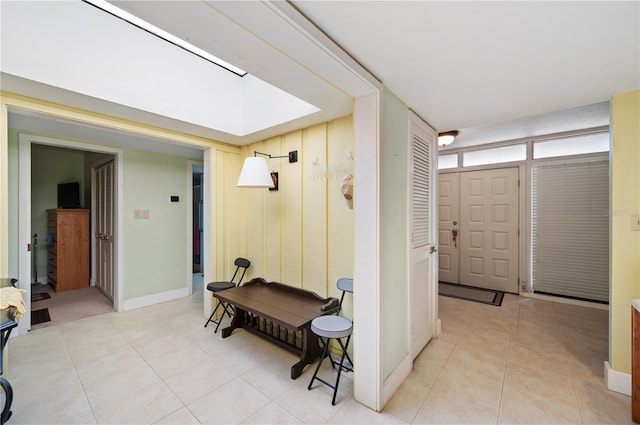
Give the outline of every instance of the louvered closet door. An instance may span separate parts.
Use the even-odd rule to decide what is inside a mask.
[[[460,249],[460,284],[504,291],[518,294],[518,168],[505,168],[461,173],[460,180],[460,228],[458,242]]]
[[[114,187],[113,183],[114,165],[112,161],[96,169],[96,236],[96,251],[97,263],[96,286],[111,299],[113,299],[113,244],[114,238],[113,233],[114,221],[113,217],[114,209]]]
[[[415,117],[415,121],[410,121],[410,142],[411,146],[410,159],[410,221],[411,233],[409,302],[411,322],[411,353],[414,359],[433,336],[433,315],[435,299],[436,276],[435,251],[435,188],[436,180],[433,167],[436,138],[435,132]]]

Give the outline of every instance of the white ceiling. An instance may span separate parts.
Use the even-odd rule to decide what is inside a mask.
[[[640,2],[594,2],[590,1],[554,2],[296,1],[293,5],[438,131],[457,129],[462,131],[454,146],[472,145],[608,124],[608,102],[612,95],[640,88]],[[21,93],[73,105],[226,142],[241,145],[348,114],[352,109],[351,97],[358,95],[357,82],[332,57],[284,19],[278,9],[286,8],[288,4],[263,2],[195,1],[113,1],[119,6],[247,71],[252,75],[321,108],[321,112],[244,137],[235,137],[211,128],[116,104],[14,75],[2,75],[3,90],[18,87]]]
[[[566,127],[602,125],[602,114],[594,113],[598,108],[583,109],[578,107],[609,101],[612,95],[640,88],[640,2],[590,1],[489,2],[427,1],[295,1],[295,6],[376,76],[391,90],[439,131],[460,130],[459,144],[473,132],[473,138],[467,144],[477,144],[476,136],[496,141],[529,136],[532,131],[555,131],[559,124],[542,123],[554,119],[552,112],[570,109],[578,114],[574,119],[570,113],[561,114],[562,120],[575,120]],[[530,125],[530,116],[538,116],[535,130]],[[526,128],[516,131],[520,118]],[[590,115],[596,120],[589,124]]]

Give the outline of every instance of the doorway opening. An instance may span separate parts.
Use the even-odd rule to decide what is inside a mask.
[[[203,292],[204,274],[204,258],[202,250],[204,242],[204,236],[203,232],[204,224],[204,186],[203,182],[204,174],[204,168],[202,164],[192,163],[191,168],[192,194],[192,200],[191,204],[192,208],[191,220],[192,234],[192,293],[198,293]]]
[[[27,247],[19,253],[19,282],[30,282],[20,286],[26,293],[27,313],[25,319],[19,322],[19,331],[22,336],[33,326],[44,327],[118,310],[118,297],[121,293],[118,287],[118,249],[113,247],[118,243],[119,206],[116,189],[121,177],[116,171],[121,160],[121,151],[82,143],[25,134],[19,134],[20,185],[19,190],[19,216],[28,218],[19,222],[19,247]],[[96,242],[97,209],[95,195],[99,192],[110,199],[108,221],[110,225],[109,243],[109,285],[101,288],[95,283],[100,271],[96,259],[99,246]],[[96,190],[95,165],[111,163],[111,189],[108,193]],[[78,200],[72,205],[60,204],[59,186],[76,188],[73,198]],[[49,317],[49,321],[38,323],[32,321],[32,313],[37,317]]]

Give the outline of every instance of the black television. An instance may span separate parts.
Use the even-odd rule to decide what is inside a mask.
[[[72,182],[70,183],[64,183],[58,184],[57,189],[57,198],[58,208],[80,208],[80,186],[78,182]]]

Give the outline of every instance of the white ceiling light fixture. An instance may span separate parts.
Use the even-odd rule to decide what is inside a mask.
[[[131,14],[104,0],[83,0],[84,2],[104,11],[129,23],[154,35],[183,49],[200,57],[242,77],[247,74],[247,72],[197,47],[188,42],[165,31],[146,21]]]
[[[275,186],[266,159],[256,155],[262,155],[268,157],[269,159],[276,158],[289,158],[289,163],[293,163],[297,162],[297,150],[289,152],[289,154],[284,156],[272,156],[272,155],[254,151],[254,157],[246,157],[237,183],[237,187],[252,188],[274,188]]]
[[[459,133],[458,129],[452,131],[444,132],[438,134],[438,146],[443,147],[445,147],[451,144]]]

